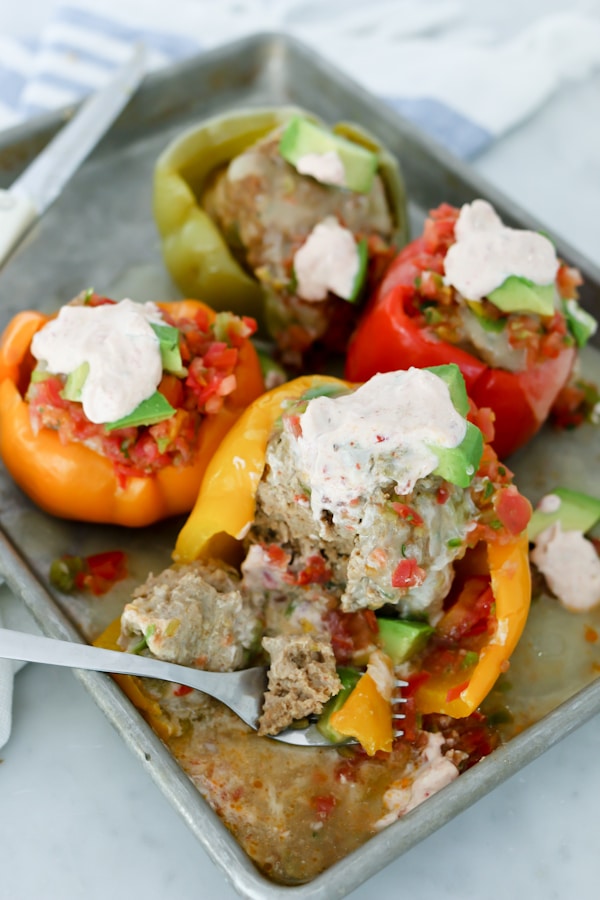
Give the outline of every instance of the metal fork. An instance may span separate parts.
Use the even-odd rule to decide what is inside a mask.
[[[11,659],[118,674],[123,674],[154,678],[191,687],[210,695],[224,703],[252,728],[257,729],[267,683],[267,667],[258,667],[227,673],[205,671],[130,653],[108,650],[84,644],[45,637],[0,628],[0,657]],[[291,727],[269,738],[293,745],[315,747],[333,747],[337,746],[321,734],[315,724],[311,723],[306,727]]]

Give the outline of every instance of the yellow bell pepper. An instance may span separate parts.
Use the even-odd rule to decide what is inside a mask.
[[[266,448],[276,421],[281,415],[287,401],[298,399],[309,389],[328,384],[349,388],[350,384],[335,378],[326,376],[302,376],[263,394],[242,415],[231,435],[226,437],[207,467],[204,479],[193,510],[178,536],[173,555],[175,562],[188,563],[201,557],[214,556],[235,559],[236,545],[245,536],[254,519],[256,491],[264,468]]]

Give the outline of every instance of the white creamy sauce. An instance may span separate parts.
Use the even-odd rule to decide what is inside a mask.
[[[480,300],[502,285],[509,276],[516,276],[526,278],[538,285],[547,285],[554,282],[558,268],[558,262],[552,242],[539,233],[506,227],[491,205],[485,200],[476,200],[471,204],[466,204],[462,207],[455,229],[456,242],[449,248],[445,258],[445,281],[470,300]]]
[[[32,354],[38,361],[44,361],[49,372],[55,374],[68,375],[84,363],[89,364],[89,373],[82,388],[81,397],[84,413],[91,422],[98,424],[113,422],[133,412],[140,403],[154,393],[162,377],[162,366],[159,341],[150,324],[163,322],[159,308],[153,303],[138,304],[127,298],[118,303],[98,306],[64,306],[58,315],[34,336],[31,347]]]
[[[408,370],[377,374],[352,393],[335,398],[318,397],[310,401],[300,420],[302,434],[295,444],[299,469],[311,490],[311,509],[317,522],[323,510],[331,511],[334,522],[353,520],[360,498],[369,498],[375,485],[394,482],[399,495],[409,493],[418,480],[430,474],[437,468],[438,459],[431,445],[452,448],[461,444],[466,432],[466,421],[455,409],[446,383],[430,371],[413,368]]]
[[[422,752],[416,772],[411,783],[405,786],[405,779],[400,782],[394,782],[384,794],[384,806],[391,811],[375,824],[378,830],[389,825],[399,817],[406,814],[428,798],[456,779],[459,773],[458,768],[446,757],[442,753],[441,748],[445,740],[442,733],[428,733],[428,742]]]
[[[530,555],[532,561],[544,576],[550,589],[566,609],[575,612],[584,612],[600,605],[600,559],[593,544],[587,539],[581,531],[562,531],[560,523],[556,522],[539,534],[535,540],[535,546]]]
[[[561,506],[561,500],[559,496],[551,493],[544,496],[537,505],[537,509],[541,512],[547,514],[557,513]]]
[[[321,183],[342,186],[346,185],[345,169],[342,161],[339,155],[334,151],[328,151],[324,153],[309,153],[304,155],[298,159],[295,167],[298,172],[303,175],[308,175],[314,178]]]
[[[359,266],[359,257],[356,243],[353,233],[340,225],[335,217],[328,216],[314,228],[303,245],[294,255],[294,270],[297,281],[297,294],[307,301],[320,301],[325,300],[329,291],[344,299],[351,297]]]

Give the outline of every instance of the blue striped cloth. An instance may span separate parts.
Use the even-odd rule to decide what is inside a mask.
[[[141,24],[130,24],[92,10],[71,6],[65,6],[58,9],[54,18],[38,41],[9,40],[0,36],[0,126],[10,125],[44,112],[70,104],[101,85],[114,68],[125,61],[135,43],[141,42],[147,47],[148,68],[158,68],[197,53],[202,49],[198,42],[181,34],[148,28]]]
[[[156,69],[224,42],[253,32],[275,30],[292,34],[314,48],[457,155],[467,159],[482,151],[496,138],[528,117],[565,82],[588,75],[600,65],[600,19],[578,13],[544,16],[502,43],[488,34],[461,26],[460,5],[448,0],[372,0],[368,5],[356,0],[334,0],[318,5],[295,0],[224,0],[172,0],[159,10],[138,0],[112,0],[80,0],[78,5],[57,6],[48,25],[36,39],[20,40],[0,35],[0,129],[71,103],[100,86],[109,73],[130,54],[133,43],[145,43],[149,69]]]
[[[600,21],[575,13],[543,17],[506,42],[496,42],[488,35],[461,29],[457,4],[440,0],[425,5],[416,0],[372,0],[368,7],[351,0],[329,0],[306,21],[307,5],[299,0],[239,0],[235,3],[177,0],[159,15],[127,6],[133,0],[124,0],[107,13],[95,7],[94,0],[83,0],[85,5],[60,5],[37,41],[16,41],[0,37],[0,127],[9,126],[39,113],[71,103],[101,84],[111,70],[129,55],[133,43],[142,40],[147,47],[149,68],[159,68],[235,37],[261,30],[288,31],[309,43],[457,155],[469,158],[487,147],[492,140],[527,117],[565,81],[587,75],[600,64]]]

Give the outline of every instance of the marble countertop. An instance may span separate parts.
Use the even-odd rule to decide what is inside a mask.
[[[0,845],[2,853],[0,900],[98,900],[128,898],[194,900],[205,897],[233,900],[237,895],[70,671],[29,665],[16,677],[13,734],[0,753]],[[352,900],[396,900],[399,896],[430,900],[504,900],[508,896],[540,900],[597,897],[600,872],[600,858],[597,848],[597,799],[600,795],[600,718],[595,718],[351,894]],[[473,163],[475,169],[600,265],[600,73],[563,89],[528,122],[500,140]],[[541,11],[543,3],[507,2],[494,15],[501,27],[524,7]],[[17,12],[0,11],[0,31],[23,26]],[[600,16],[599,2],[578,4]],[[31,7],[50,7],[48,0],[35,0]],[[473,2],[474,17],[483,15]]]

